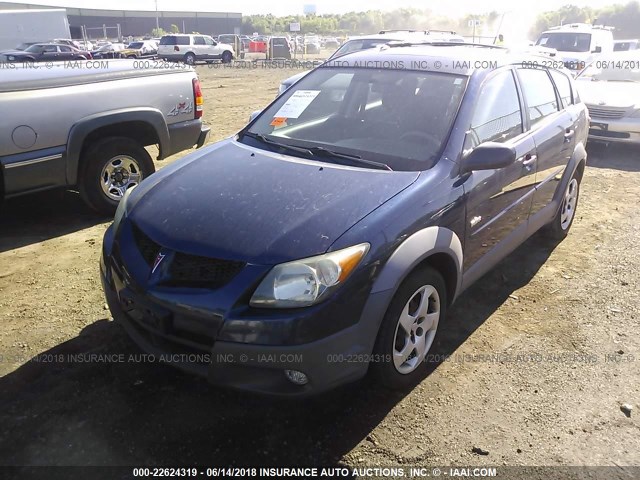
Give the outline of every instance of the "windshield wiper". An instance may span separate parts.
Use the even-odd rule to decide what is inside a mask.
[[[267,135],[252,133],[254,132],[245,132],[242,136],[248,136],[261,142],[275,147],[292,151],[304,154],[308,156],[312,156],[313,154],[310,149],[295,146],[283,143],[278,142],[270,139],[265,136]]]
[[[242,136],[248,136],[261,142],[279,148],[285,149],[306,155],[307,156],[320,156],[326,158],[328,157],[345,159],[357,164],[384,170],[392,171],[392,169],[386,164],[369,160],[363,159],[360,156],[337,152],[318,146],[306,148],[304,147],[300,147],[278,142],[266,137],[264,134],[258,134],[251,132],[245,132]]]
[[[358,164],[384,170],[392,171],[392,169],[386,164],[369,160],[363,159],[359,156],[355,155],[337,152],[324,147],[316,146],[308,149],[314,155],[319,156],[339,158],[348,160]]]

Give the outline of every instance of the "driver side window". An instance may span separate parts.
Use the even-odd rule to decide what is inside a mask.
[[[513,73],[509,70],[498,73],[487,81],[481,90],[474,111],[470,127],[467,133],[464,150],[469,150],[487,141],[500,142],[505,142],[523,133],[523,127],[520,102]]]

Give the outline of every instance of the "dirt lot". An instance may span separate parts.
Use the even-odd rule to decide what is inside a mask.
[[[640,465],[640,255],[640,153],[632,147],[591,148],[577,216],[570,237],[554,248],[536,235],[462,296],[442,328],[432,351],[431,374],[408,395],[391,394],[364,381],[316,399],[301,402],[279,401],[219,390],[169,367],[147,363],[94,361],[84,363],[68,361],[70,355],[83,353],[110,354],[139,352],[111,320],[99,285],[98,266],[101,238],[110,221],[90,214],[74,192],[55,192],[12,200],[3,205],[0,222],[0,465],[137,465],[232,464],[241,465],[340,464],[354,467],[380,465]],[[198,68],[204,87],[206,115],[214,142],[239,130],[251,112],[267,104],[275,95],[279,82],[295,70]],[[621,411],[622,403],[634,405],[630,418]],[[474,446],[487,451],[488,455],[472,453]]]

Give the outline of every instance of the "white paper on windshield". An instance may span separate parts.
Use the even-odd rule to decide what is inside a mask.
[[[318,95],[321,91],[317,90],[298,90],[292,94],[292,95],[278,111],[274,116],[274,118],[298,118]]]

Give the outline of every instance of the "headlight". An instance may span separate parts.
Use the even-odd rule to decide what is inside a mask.
[[[9,59],[7,60],[13,61],[15,60],[15,56],[11,55],[10,54],[7,58]]]
[[[113,223],[113,227],[114,231],[117,231],[120,223],[127,213],[127,200],[131,192],[136,186],[134,186],[126,190],[118,205],[117,209],[115,213]]]
[[[267,275],[255,291],[250,301],[250,306],[277,308],[292,308],[309,306],[317,303],[346,280],[369,250],[369,243],[363,243],[345,249],[314,257],[285,263],[275,266]]]

